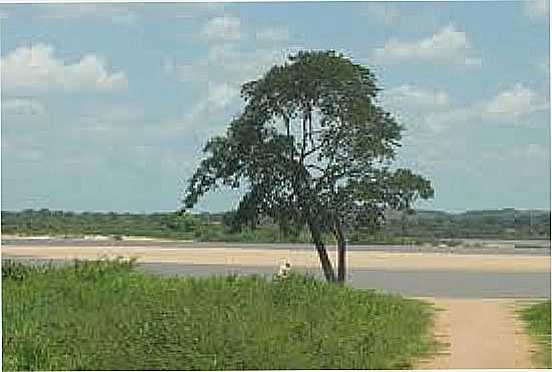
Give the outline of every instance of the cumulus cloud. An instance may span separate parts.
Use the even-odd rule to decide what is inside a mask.
[[[206,95],[196,102],[196,104],[186,113],[182,119],[175,121],[176,125],[171,129],[176,130],[182,130],[191,134],[201,143],[207,138],[220,133],[224,131],[228,123],[228,112],[238,102],[239,94],[239,85],[234,83],[222,82],[213,82],[208,83]]]
[[[523,0],[522,5],[524,14],[530,18],[536,20],[546,18],[549,14],[549,0]]]
[[[240,50],[237,46],[228,44],[222,44],[211,47],[207,57],[209,66],[218,66],[220,75],[225,81],[231,80],[241,84],[249,80],[258,78],[274,64],[282,63],[291,51],[277,48],[260,48],[250,51],[246,51]],[[217,77],[217,71],[213,71],[213,76]]]
[[[166,72],[174,74],[179,80],[189,82],[191,77],[199,75],[207,78],[204,84],[203,94],[199,95],[195,104],[182,117],[169,120],[162,130],[173,137],[176,132],[181,136],[187,135],[195,144],[203,144],[206,138],[222,133],[226,128],[232,116],[238,113],[243,102],[240,98],[240,87],[244,82],[258,78],[273,65],[284,61],[288,51],[275,48],[259,48],[249,51],[245,51],[234,44],[216,44],[211,46],[206,57],[191,64],[179,64],[173,61],[166,62]],[[202,148],[198,147],[198,151]]]
[[[240,18],[232,16],[221,16],[212,18],[206,23],[202,31],[202,34],[209,39],[216,40],[239,40],[241,35],[240,28]]]
[[[269,27],[256,32],[256,39],[259,41],[278,42],[287,41],[289,37],[289,33],[287,28],[281,27]]]
[[[395,63],[399,62],[408,63],[456,64],[471,66],[480,66],[482,62],[480,57],[476,53],[469,40],[466,33],[455,29],[454,25],[448,25],[430,37],[419,40],[411,41],[400,41],[396,39],[391,39],[385,43],[384,47],[375,49],[373,56],[375,60],[381,63]]]
[[[492,96],[464,104],[460,104],[445,92],[433,89],[422,88],[410,85],[403,85],[391,88],[383,91],[382,102],[400,121],[407,125],[407,130],[416,133],[417,138],[425,137],[432,138],[438,133],[443,133],[450,130],[476,125],[505,125],[532,126],[538,119],[533,115],[548,111],[550,106],[546,97],[533,89],[521,83],[517,83],[504,88]]]
[[[214,106],[219,108],[223,108],[228,106],[231,102],[239,96],[239,86],[223,82],[218,84],[210,82],[208,88],[208,93],[207,102],[210,106]]]
[[[499,92],[492,97],[464,106],[453,106],[446,110],[441,112],[433,110],[427,112],[423,120],[428,127],[438,131],[455,126],[461,125],[478,124],[505,124],[522,125],[527,124],[527,120],[533,113],[543,112],[549,109],[549,103],[544,96],[529,88],[522,84],[518,83]]]
[[[545,98],[537,93],[533,90],[527,87],[519,83],[501,92],[483,105],[483,112],[488,116],[512,116],[516,118],[530,114],[535,112],[547,110],[549,105]]]
[[[78,62],[70,64],[56,57],[52,46],[44,44],[36,44],[29,47],[19,47],[1,59],[1,66],[2,90],[8,94],[29,94],[62,91],[115,91],[127,88],[127,77],[123,71],[110,72],[106,62],[102,57],[92,54],[84,55]]]
[[[448,108],[450,105],[450,99],[447,93],[442,91],[425,89],[406,84],[384,91],[384,97],[385,101],[394,107],[412,110],[440,110]]]

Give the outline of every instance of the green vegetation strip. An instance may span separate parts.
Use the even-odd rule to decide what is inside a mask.
[[[260,222],[255,229],[248,228],[236,232],[230,227],[233,213],[195,215],[174,213],[131,214],[127,213],[77,213],[44,209],[15,212],[1,211],[1,226],[3,234],[13,234],[25,236],[44,235],[67,237],[81,237],[85,235],[110,235],[117,238],[125,235],[184,240],[240,242],[311,242],[311,236],[305,228],[296,235],[285,234],[273,223],[266,219]],[[355,228],[348,228],[348,239],[351,244],[419,244],[426,243],[437,245],[443,243],[440,239],[447,239],[446,244],[451,246],[458,245],[460,241],[451,241],[450,238],[525,239],[550,239],[550,211],[519,211],[511,209],[493,211],[473,211],[457,214],[434,211],[418,211],[414,214],[390,213],[381,231],[371,233]],[[324,237],[327,243],[333,243],[333,237],[329,235]]]
[[[551,300],[522,309],[522,319],[526,322],[528,331],[537,341],[539,345],[539,352],[537,355],[537,363],[546,368],[552,368],[551,354],[552,350],[551,341]]]
[[[352,289],[294,274],[286,279],[273,279],[254,276],[238,276],[203,278],[163,278],[134,271],[132,263],[119,261],[79,262],[63,267],[45,266],[30,266],[5,260],[2,265],[3,315],[3,370],[190,370],[297,369],[410,369],[415,358],[431,351],[433,343],[429,337],[432,309],[427,303],[370,291]]]

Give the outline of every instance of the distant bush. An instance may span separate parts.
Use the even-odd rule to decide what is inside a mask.
[[[113,213],[77,213],[58,211],[50,211],[46,209],[41,211],[28,210],[20,212],[2,211],[2,230],[4,234],[69,236],[102,235],[122,236],[127,235],[159,238],[210,241],[287,242],[310,242],[310,237],[306,230],[299,229],[299,235],[284,234],[268,219],[261,220],[257,228],[236,229],[233,223],[232,213],[192,215],[188,213],[117,214]],[[419,211],[413,214],[390,213],[381,231],[368,233],[366,228],[348,230],[349,242],[353,244],[409,244],[421,241],[438,244],[439,239],[457,239],[447,243],[455,245],[459,238],[544,239],[550,239],[550,211],[519,211],[507,209],[494,211],[473,211],[455,215],[433,211]],[[333,239],[329,234],[325,239],[331,243]]]

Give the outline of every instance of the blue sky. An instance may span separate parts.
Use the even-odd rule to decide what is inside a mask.
[[[550,208],[550,127],[548,2],[534,1],[365,3],[361,2],[284,3],[46,4],[1,5],[1,185],[2,209],[46,208],[50,209],[147,212],[177,209],[186,181],[201,158],[201,148],[210,136],[223,132],[231,117],[240,113],[239,85],[262,75],[271,65],[282,62],[286,54],[301,49],[334,49],[373,69],[383,90],[379,101],[406,127],[397,164],[413,168],[431,179],[437,194],[431,202],[418,203],[418,207],[453,211],[494,208]],[[197,211],[220,211],[234,207],[240,192],[223,190],[209,195],[197,206]]]

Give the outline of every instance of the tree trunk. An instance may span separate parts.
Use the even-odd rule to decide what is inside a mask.
[[[318,254],[325,277],[328,282],[335,282],[336,280],[334,270],[331,262],[328,255],[319,230],[312,222],[309,222],[309,227],[314,244]]]
[[[335,227],[335,234],[337,242],[338,254],[338,271],[337,282],[344,283],[346,279],[346,242],[341,224],[338,222]]]

